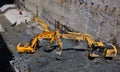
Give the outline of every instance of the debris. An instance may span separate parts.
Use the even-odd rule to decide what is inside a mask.
[[[15,22],[17,26],[18,25],[22,23],[26,23],[27,20],[27,22],[31,21],[32,17],[32,14],[30,12],[24,11],[18,12],[20,11],[16,9],[12,9],[4,13],[4,15],[11,23],[11,24],[15,24]],[[15,25],[13,25],[13,26],[14,26]]]
[[[17,21],[15,21],[15,23],[10,26],[14,27],[17,23]]]
[[[19,10],[19,14],[22,15],[23,14],[21,10]]]

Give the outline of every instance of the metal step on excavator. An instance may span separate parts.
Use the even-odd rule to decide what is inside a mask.
[[[34,20],[39,22],[44,27],[45,31],[36,35],[30,43],[26,43],[23,45],[22,46],[20,42],[17,46],[17,51],[20,53],[34,53],[36,50],[37,41],[40,39],[48,39],[51,41],[48,43],[53,44],[51,43],[56,42],[57,46],[58,45],[60,46],[56,49],[56,53],[59,54],[63,53],[62,52],[62,43],[63,45],[62,40],[62,38],[65,39],[79,40],[77,41],[82,40],[83,40],[87,41],[88,49],[87,47],[88,53],[88,57],[89,59],[93,59],[97,57],[99,57],[112,58],[117,56],[117,49],[113,44],[105,42],[97,41],[94,40],[90,35],[85,33],[86,34],[76,33],[78,32],[73,32],[61,33],[59,29],[58,29],[55,31],[50,31],[48,28],[47,24],[39,18],[34,18]]]

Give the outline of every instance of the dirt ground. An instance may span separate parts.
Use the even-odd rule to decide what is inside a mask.
[[[16,51],[16,46],[19,42],[32,39],[34,35],[32,32],[30,33],[29,34],[30,29],[26,29],[25,25],[24,24],[20,26],[16,26],[12,27],[9,21],[2,15],[0,15],[0,23],[3,27],[5,30],[6,31],[0,34],[3,36],[4,41],[5,41],[8,48],[12,53],[12,56],[14,56],[15,64],[16,62],[15,66],[22,72],[25,72],[27,70],[30,72],[119,72],[120,70],[120,55],[119,55],[115,58],[112,59],[114,60],[107,60],[103,58],[96,58],[93,60],[89,60],[87,56],[87,51],[81,50],[86,48],[86,43],[83,41],[77,44],[74,41],[68,40],[63,39],[63,51],[62,55],[57,55],[53,49],[51,48],[50,47],[49,51],[45,49],[48,49],[48,45],[47,41],[44,41],[42,47],[37,49],[37,51],[33,54],[28,54],[22,53],[24,54],[18,54],[17,49]],[[30,30],[32,31],[34,30]]]

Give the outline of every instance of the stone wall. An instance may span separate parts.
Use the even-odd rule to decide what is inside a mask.
[[[37,16],[41,17],[42,18],[47,22],[50,27],[53,27],[50,25],[54,25],[55,23],[55,21],[59,21],[62,24],[67,26],[76,31],[83,33],[88,33],[93,36],[94,39],[98,39],[104,41],[114,42],[115,43],[120,47],[120,14],[119,16],[120,8],[120,1],[118,0],[23,0],[23,2],[21,2],[21,5],[26,8],[32,12]]]

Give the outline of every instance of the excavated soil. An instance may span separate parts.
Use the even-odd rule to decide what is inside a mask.
[[[26,40],[30,41],[34,36],[33,32],[30,32],[36,30],[31,30],[31,28],[26,28],[28,27],[24,24],[19,25],[21,26],[16,26],[12,27],[9,21],[2,15],[0,15],[0,24],[2,25],[5,30],[6,31],[1,33],[1,34],[7,47],[12,53],[14,57],[14,60],[15,64],[14,64],[21,72],[25,72],[27,69],[30,72],[119,72],[120,70],[120,55],[119,55],[115,58],[112,59],[114,60],[107,60],[103,58],[96,58],[93,60],[89,60],[87,56],[86,46],[86,42],[82,41],[81,41],[78,43],[75,42],[75,41],[63,39],[63,53],[61,55],[57,55],[55,52],[55,47],[49,48],[49,46],[48,41],[44,40],[43,41],[42,47],[37,48],[37,50],[36,52],[32,54],[28,54],[24,53],[19,55],[16,49],[16,45],[20,42],[25,42]],[[3,49],[5,48],[1,46],[0,48]],[[1,42],[0,44],[4,43],[1,41],[0,41]],[[2,54],[0,53],[1,54],[0,56],[2,57]],[[6,60],[10,60],[8,59],[3,59]],[[0,40],[2,40],[1,38]]]

